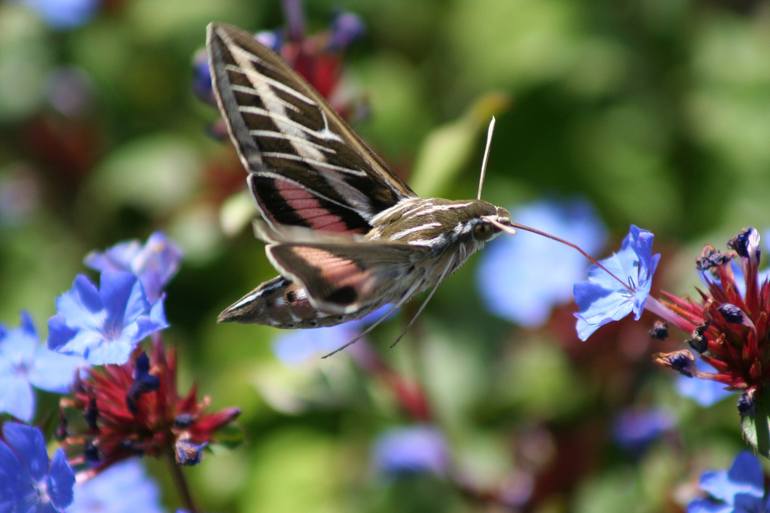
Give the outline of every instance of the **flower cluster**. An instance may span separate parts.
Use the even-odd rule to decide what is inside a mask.
[[[168,349],[160,342],[155,342],[151,358],[145,352],[135,352],[130,361],[122,365],[110,365],[90,371],[87,376],[76,383],[73,398],[62,398],[62,420],[59,430],[63,445],[72,456],[72,462],[87,469],[96,471],[133,456],[163,456],[165,452],[173,450],[177,464],[186,465],[198,463],[205,447],[213,441],[214,433],[234,420],[240,412],[235,408],[229,408],[216,413],[206,413],[210,398],[198,399],[195,386],[185,395],[178,393],[176,379],[176,356],[173,349]],[[68,419],[77,417],[85,419],[85,425],[72,426]],[[78,412],[77,416],[68,414],[73,411]]]
[[[656,364],[678,371],[686,379],[696,378],[716,383],[719,387],[696,385],[680,380],[678,388],[704,405],[712,404],[729,393],[723,389],[742,392],[737,406],[742,419],[755,417],[757,404],[770,383],[770,358],[767,351],[770,338],[770,281],[759,267],[761,254],[759,232],[754,228],[747,228],[728,241],[726,252],[707,244],[696,261],[696,269],[705,286],[697,291],[697,300],[663,291],[660,300],[650,296],[651,282],[660,256],[652,254],[653,233],[632,226],[618,253],[592,267],[587,281],[574,285],[574,296],[580,312],[576,313],[578,334],[583,341],[602,325],[622,318],[633,312],[637,320],[645,309],[660,318],[649,332],[653,338],[667,338],[670,324],[685,333],[686,349],[654,354]],[[750,443],[757,444],[751,433],[746,433]],[[768,453],[770,449],[760,446],[760,452]]]
[[[86,264],[101,272],[99,289],[84,275],[78,275],[75,279],[72,288],[57,299],[57,314],[49,320],[48,348],[67,354],[80,356],[93,365],[120,364],[126,362],[136,346],[148,336],[169,326],[165,317],[163,288],[178,269],[181,253],[178,248],[162,234],[156,233],[151,236],[143,247],[136,241],[121,243],[102,253],[91,253],[86,258]]]
[[[166,456],[180,466],[198,463],[204,450],[213,440],[214,432],[231,423],[240,413],[234,407],[214,413],[207,412],[210,398],[199,399],[195,386],[184,395],[177,392],[175,351],[163,345],[158,332],[168,326],[164,312],[165,286],[178,269],[182,252],[161,233],[154,233],[144,244],[134,241],[120,243],[102,252],[93,252],[86,257],[86,264],[101,273],[99,288],[86,275],[78,275],[71,289],[56,299],[57,312],[50,320],[47,344],[41,343],[31,317],[24,311],[19,328],[0,328],[0,410],[28,423],[36,416],[34,388],[67,396],[60,398],[60,423],[56,433],[62,446],[49,463],[43,435],[38,428],[6,421],[0,446],[0,511],[86,512],[98,508],[117,512],[110,490],[123,486],[135,487],[135,507],[144,511],[161,511],[157,489],[135,462],[123,462],[134,456]],[[153,345],[150,357],[139,346],[152,335]],[[73,489],[75,474],[72,467],[78,470],[78,485]]]
[[[760,255],[759,234],[755,228],[747,228],[728,242],[729,252],[722,252],[711,246],[705,247],[696,263],[697,269],[706,285],[706,290],[699,291],[699,300],[679,297],[669,293],[663,293],[662,306],[664,319],[690,335],[685,339],[692,352],[713,368],[713,372],[703,372],[689,362],[682,368],[675,361],[684,358],[691,363],[695,356],[682,356],[681,352],[659,354],[656,359],[660,364],[700,378],[713,380],[743,393],[739,406],[744,414],[751,409],[755,396],[770,380],[770,362],[766,356],[770,330],[768,319],[770,312],[770,283],[762,277],[759,268]]]

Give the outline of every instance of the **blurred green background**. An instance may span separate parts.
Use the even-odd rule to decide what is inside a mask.
[[[54,310],[54,297],[69,287],[87,251],[163,229],[186,251],[182,269],[167,291],[168,340],[180,348],[183,390],[194,380],[216,407],[240,406],[244,443],[234,450],[217,448],[188,473],[203,509],[214,512],[427,512],[505,511],[500,505],[463,490],[445,476],[384,477],[372,467],[371,445],[386,428],[411,424],[386,382],[353,362],[348,354],[289,367],[274,356],[271,343],[279,331],[263,327],[215,324],[217,312],[274,273],[249,228],[222,230],[224,200],[242,187],[244,175],[229,144],[213,140],[205,131],[218,112],[193,96],[193,54],[203,46],[206,23],[219,19],[255,32],[285,25],[278,0],[104,0],[89,21],[70,28],[55,27],[23,2],[5,1],[0,11],[0,322],[15,325],[21,308],[30,310],[41,327]],[[697,279],[691,264],[706,240],[720,245],[743,225],[770,228],[770,10],[766,3],[745,0],[667,0],[578,2],[567,0],[312,0],[304,5],[309,33],[325,30],[336,8],[358,13],[368,30],[346,53],[343,87],[366,99],[370,112],[355,128],[421,192],[455,199],[475,196],[486,118],[494,110],[498,120],[484,197],[507,207],[543,197],[582,197],[591,200],[612,234],[609,251],[632,222],[654,231],[665,258],[656,285],[686,293]],[[397,318],[372,334],[370,347],[397,373],[424,386],[436,424],[446,438],[456,470],[480,490],[509,490],[515,510],[558,513],[679,511],[695,490],[695,479],[701,469],[725,464],[741,445],[732,399],[706,410],[675,394],[672,376],[650,365],[647,323],[625,323],[582,345],[574,338],[570,305],[557,308],[546,327],[524,330],[485,311],[475,289],[474,259],[443,285],[415,332],[392,351],[387,348],[405,321]],[[625,408],[665,407],[675,418],[676,428],[641,452],[626,452],[611,439],[612,419]],[[162,483],[169,510],[179,503],[161,464],[151,469]],[[528,261],[511,262],[510,273],[527,273]]]

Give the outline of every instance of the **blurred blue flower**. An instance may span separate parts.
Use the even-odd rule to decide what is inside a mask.
[[[681,396],[689,398],[697,402],[700,406],[709,407],[734,394],[734,392],[727,390],[725,384],[708,379],[702,379],[695,377],[689,377],[681,375],[677,378],[676,385],[676,390]],[[713,373],[717,371],[701,358],[697,358],[695,366],[698,372],[703,372]]]
[[[0,412],[8,413],[21,420],[28,422],[33,419],[35,408],[35,397],[32,387],[56,393],[67,393],[74,379],[77,368],[86,364],[80,358],[64,355],[49,349],[39,340],[33,321],[27,312],[22,312],[20,328],[7,330],[0,324]]]
[[[636,320],[640,318],[650,292],[653,277],[661,255],[652,253],[654,234],[631,224],[630,231],[622,242],[620,251],[607,258],[600,261],[608,270],[625,283],[625,286],[604,270],[594,265],[590,267],[587,281],[574,284],[573,293],[578,308],[576,328],[579,338],[584,341],[601,326],[621,319],[633,312]]]
[[[194,94],[201,100],[213,106],[217,104],[214,95],[211,80],[211,76],[208,59],[208,55],[206,49],[200,49],[194,54],[192,62],[193,70],[192,86]]]
[[[291,331],[282,334],[273,341],[273,351],[277,358],[287,365],[295,365],[300,364],[320,355],[326,354],[333,351],[352,339],[366,326],[375,322],[390,311],[392,305],[385,305],[360,319],[350,321],[335,326]]]
[[[62,29],[76,28],[88,22],[94,15],[100,3],[100,0],[22,0],[23,4],[38,12],[45,22],[53,28]]]
[[[283,35],[281,31],[277,30],[263,30],[254,34],[254,38],[261,44],[271,49],[276,53],[280,53],[283,45]]]
[[[48,345],[50,349],[67,354],[80,355],[93,365],[125,363],[136,345],[149,335],[168,326],[163,309],[163,298],[151,305],[145,296],[143,288],[137,277],[131,273],[106,271],[101,274],[99,290],[85,275],[77,275],[71,289],[57,298],[57,314],[50,319]]]
[[[75,481],[74,472],[67,462],[63,449],[57,449],[52,462],[48,456],[42,432],[37,428],[14,422],[5,422],[3,426],[3,437],[4,441],[0,440],[0,511],[11,513],[48,513],[63,512],[73,501],[73,488]]]
[[[663,410],[655,409],[644,409],[628,410],[620,414],[615,420],[613,426],[613,438],[618,445],[631,452],[639,452],[643,450],[652,442],[674,427],[674,419],[671,414]]]
[[[521,231],[514,237],[503,237],[496,240],[484,252],[478,269],[477,282],[480,293],[488,309],[497,315],[523,326],[534,327],[542,325],[548,318],[553,307],[571,300],[572,285],[583,276],[588,263],[585,258],[574,250],[537,235]],[[581,200],[573,200],[568,202],[539,201],[528,204],[512,211],[512,218],[523,224],[534,226],[576,243],[590,253],[598,251],[604,243],[606,236],[605,228],[589,203]]]
[[[159,489],[156,483],[147,475],[143,466],[138,459],[129,459],[116,464],[109,467],[91,479],[76,486],[74,492],[74,501],[66,513],[161,513],[165,510],[161,507]]]
[[[331,29],[331,34],[328,45],[330,49],[339,51],[344,49],[357,39],[363,35],[365,31],[365,25],[359,16],[350,12],[341,12],[335,16],[332,22]]]
[[[182,255],[181,250],[161,232],[155,232],[147,240],[143,246],[139,241],[135,240],[119,243],[103,252],[91,252],[85,259],[85,264],[89,267],[100,272],[115,271],[129,272],[135,274],[140,280],[147,298],[151,303],[155,303],[162,295],[163,288],[178,270]]]
[[[697,499],[688,504],[687,513],[765,513],[770,504],[763,499],[764,493],[764,478],[761,465],[757,458],[747,451],[742,451],[735,459],[729,470],[707,471],[702,474],[700,480],[700,487],[711,497],[707,499]]]
[[[372,457],[374,469],[383,474],[396,476],[406,474],[424,473],[443,474],[447,470],[449,463],[449,456],[445,440],[440,432],[435,428],[425,425],[420,425],[411,427],[391,429],[380,436],[374,445]]]

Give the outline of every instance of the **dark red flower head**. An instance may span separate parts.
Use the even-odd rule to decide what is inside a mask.
[[[83,466],[90,472],[97,472],[120,460],[138,455],[159,456],[173,452],[179,464],[196,464],[200,459],[202,449],[213,441],[215,432],[235,419],[241,412],[236,408],[228,408],[215,413],[205,412],[211,400],[205,396],[199,401],[195,385],[183,396],[177,391],[175,351],[158,341],[154,345],[151,358],[143,352],[136,352],[126,364],[107,366],[93,370],[77,381],[72,398],[66,398],[61,400],[62,422],[58,432],[73,464]],[[74,411],[80,411],[85,422],[83,428],[74,428]]]
[[[697,377],[719,381],[734,389],[752,393],[770,383],[770,328],[767,323],[770,312],[770,281],[760,278],[759,268],[760,252],[758,231],[752,227],[742,231],[727,243],[731,251],[723,252],[707,245],[695,264],[707,286],[707,290],[697,290],[700,297],[698,301],[665,293],[663,303],[672,314],[665,319],[691,335],[686,341],[691,348],[700,354],[703,360],[715,368],[717,372],[709,373],[694,371],[692,366],[686,366],[688,372],[693,372]],[[656,355],[656,362],[681,371],[675,364],[675,353]]]

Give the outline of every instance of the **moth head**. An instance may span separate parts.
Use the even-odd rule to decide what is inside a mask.
[[[472,231],[473,235],[476,240],[484,241],[489,240],[503,231],[501,226],[509,226],[511,222],[511,217],[509,212],[505,209],[482,201],[484,213],[476,219]]]
[[[501,207],[490,205],[494,212],[480,217],[481,222],[474,227],[474,236],[478,239],[488,240],[502,232],[505,232],[512,235],[516,233],[512,225],[511,216],[508,210]]]

